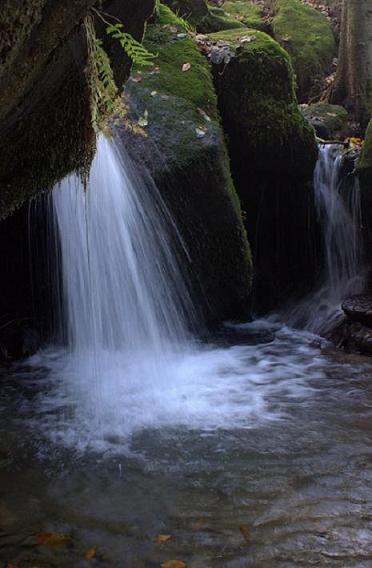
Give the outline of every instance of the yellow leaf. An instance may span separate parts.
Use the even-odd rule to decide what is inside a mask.
[[[168,534],[159,534],[156,538],[156,543],[160,544],[165,543],[171,539],[172,537],[172,535]]]
[[[43,545],[59,545],[71,543],[72,539],[70,536],[60,533],[40,533],[37,537],[38,544]]]
[[[84,557],[86,560],[90,560],[96,556],[96,549],[93,547],[89,548],[87,548],[84,553]]]
[[[170,560],[161,564],[161,568],[186,568],[186,564],[182,561],[178,560]]]

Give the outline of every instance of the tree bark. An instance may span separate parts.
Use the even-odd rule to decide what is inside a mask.
[[[372,0],[344,0],[343,5],[338,69],[335,83],[331,98],[333,103],[345,106],[358,122],[365,128],[372,113]]]

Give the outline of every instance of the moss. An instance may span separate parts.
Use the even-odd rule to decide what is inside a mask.
[[[240,204],[232,181],[227,153],[220,124],[211,72],[206,58],[201,55],[193,39],[185,34],[182,22],[174,17],[167,7],[160,5],[156,23],[148,26],[145,42],[146,47],[158,54],[154,70],[135,69],[126,87],[126,95],[132,119],[137,120],[147,112],[148,124],[145,129],[145,135],[121,129],[120,134],[133,158],[148,167],[180,230],[192,260],[189,275],[208,319],[213,320],[241,317],[247,312],[251,286],[252,270],[250,251],[241,217]],[[182,65],[190,62],[191,68],[183,73]]]
[[[255,165],[255,169],[270,170],[280,172],[289,172],[292,176],[311,177],[317,152],[313,129],[304,118],[298,108],[295,93],[294,75],[288,55],[278,43],[264,32],[243,29],[239,32],[227,31],[209,35],[209,40],[225,40],[236,50],[235,56],[223,70],[216,68],[215,75],[221,111],[223,115],[225,124],[229,132],[234,131],[236,135],[236,146],[232,145],[232,152],[240,153],[239,144],[244,148],[245,159],[250,159]],[[249,35],[252,41],[241,43],[240,38]]]
[[[262,12],[259,6],[255,3],[243,0],[228,0],[223,4],[225,14],[230,17],[237,20],[237,22],[250,28],[266,31],[267,26],[262,18]]]
[[[365,139],[360,156],[356,166],[356,170],[361,180],[363,188],[364,189],[368,190],[368,193],[371,194],[372,184],[372,120],[370,120],[365,136]],[[369,197],[370,202],[372,199],[372,197]]]
[[[317,103],[309,105],[303,106],[302,111],[305,117],[314,127],[317,132],[319,137],[325,139],[332,139],[336,140],[341,138],[344,134],[346,130],[349,116],[347,111],[342,106],[327,104],[329,103]]]
[[[276,14],[273,20],[273,28],[275,37],[286,50],[290,53],[297,78],[298,96],[301,102],[306,101],[309,97],[319,94],[324,77],[328,74],[332,61],[336,53],[335,39],[330,24],[325,16],[317,10],[303,3],[299,0],[274,0]]]
[[[260,11],[253,3],[240,0],[236,1],[232,0],[224,4],[222,8],[208,6],[206,0],[166,0],[166,3],[173,11],[187,20],[201,33],[209,33],[216,32],[221,30],[239,28],[247,22],[250,26],[264,29],[265,25],[260,18]],[[229,8],[225,10],[225,6]]]

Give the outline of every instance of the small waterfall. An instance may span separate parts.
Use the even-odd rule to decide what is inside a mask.
[[[342,174],[342,155],[339,144],[327,144],[319,146],[319,156],[314,175],[314,198],[323,233],[325,264],[323,275],[323,282],[319,289],[291,312],[288,320],[291,325],[302,327],[313,332],[325,333],[335,325],[342,314],[340,307],[342,300],[349,295],[360,292],[363,286],[362,267],[362,255],[360,190],[357,178],[353,177],[350,184],[345,184]]]
[[[160,353],[169,343],[182,343],[187,335],[185,317],[193,315],[192,304],[177,261],[177,248],[182,242],[171,220],[170,216],[155,187],[149,189],[134,172],[128,159],[104,137],[100,137],[86,192],[77,176],[69,176],[53,191],[52,200],[54,213],[57,223],[62,259],[64,321],[60,322],[66,330],[70,350],[77,352],[96,350],[131,350],[148,348]]]

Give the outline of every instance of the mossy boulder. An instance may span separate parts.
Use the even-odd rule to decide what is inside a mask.
[[[320,93],[324,78],[329,74],[332,61],[336,54],[336,45],[330,22],[321,12],[298,0],[272,0],[275,12],[272,24],[275,37],[279,42],[290,54],[297,79],[297,94],[300,102],[307,102],[311,97]]]
[[[231,177],[228,157],[220,124],[216,98],[210,69],[207,61],[199,52],[193,39],[187,35],[181,21],[165,6],[160,5],[156,22],[148,26],[145,43],[147,48],[157,54],[154,68],[146,70],[135,69],[126,87],[126,97],[131,119],[144,125],[142,134],[121,127],[120,135],[133,158],[139,163],[147,166],[175,220],[189,252],[191,260],[189,275],[209,321],[246,316],[251,285],[252,269],[250,251],[241,216],[240,204]]]
[[[215,81],[223,120],[230,137],[231,152],[255,164],[255,171],[285,173],[307,179],[311,177],[317,155],[317,148],[313,129],[302,115],[298,107],[295,94],[293,70],[287,53],[279,44],[268,35],[260,31],[243,29],[237,31],[231,30],[209,35],[209,40],[218,43],[228,44],[235,53],[228,63],[223,62],[215,67]]]
[[[208,5],[206,0],[165,0],[165,3],[177,14],[189,22],[198,32],[205,33],[210,33],[228,29],[240,28],[243,24],[258,29],[266,29],[266,25],[261,18],[261,11],[253,2],[241,0],[232,0],[223,4],[223,7],[217,7]]]
[[[226,0],[223,5],[223,9],[225,13],[229,18],[234,19],[239,23],[249,28],[256,29],[267,32],[270,28],[269,24],[264,19],[264,15],[262,11],[262,7],[255,3],[247,0]]]
[[[2,65],[0,71],[0,218],[5,217],[25,201],[39,192],[51,189],[60,179],[73,171],[88,171],[95,149],[95,134],[92,127],[89,94],[85,72],[87,56],[85,30],[81,23],[95,2],[91,0],[68,0],[56,3],[51,0],[28,0],[24,2],[14,2],[6,0],[0,12],[0,56]],[[155,0],[145,0],[139,4],[136,0],[107,0],[102,5],[103,9],[125,21],[127,30],[141,40],[146,19],[152,14]],[[120,54],[120,58],[121,80],[129,72],[130,62]]]
[[[218,50],[228,58],[214,66],[214,75],[220,110],[228,140],[233,176],[246,218],[246,227],[252,248],[256,276],[254,290],[254,307],[256,311],[264,312],[275,307],[290,296],[314,282],[316,276],[315,261],[318,242],[311,232],[316,225],[316,212],[314,207],[311,182],[318,153],[314,130],[300,112],[295,95],[294,75],[288,53],[268,35],[261,31],[244,29],[208,35],[209,40],[215,44],[211,52],[211,59],[219,61]]]
[[[372,207],[372,119],[369,123],[365,136],[365,140],[362,149],[359,159],[356,165],[356,170],[366,194],[368,194],[368,199]]]
[[[333,105],[326,103],[316,103],[309,105],[302,105],[301,109],[303,114],[313,127],[319,137],[325,140],[339,140],[346,134],[349,116],[348,113],[344,107],[337,105]]]

